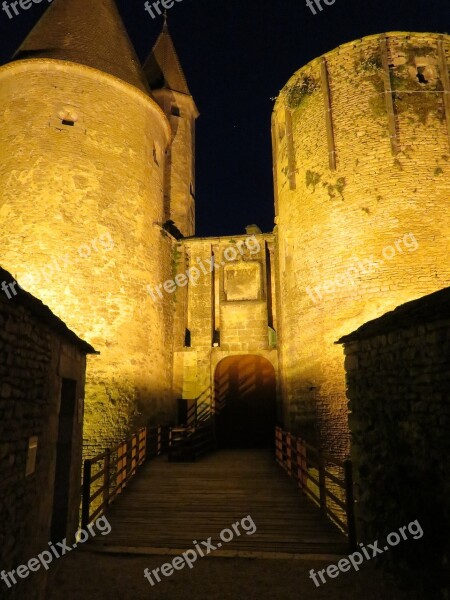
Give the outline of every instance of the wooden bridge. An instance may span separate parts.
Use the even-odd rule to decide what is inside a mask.
[[[327,518],[323,510],[323,494],[339,501],[335,493],[320,485],[325,480],[320,471],[317,479],[311,475],[318,485],[318,504],[313,503],[306,494],[300,494],[298,477],[290,478],[277,462],[273,450],[221,450],[203,455],[200,460],[193,462],[169,462],[166,455],[145,461],[146,455],[160,454],[164,448],[163,436],[159,428],[146,435],[144,430],[125,443],[85,463],[83,522],[84,528],[105,511],[113,530],[107,536],[94,538],[90,547],[102,552],[145,554],[177,554],[193,547],[193,541],[219,540],[219,533],[248,516],[255,522],[256,530],[251,536],[241,529],[241,534],[214,551],[215,556],[295,557],[330,554],[346,554],[349,548],[349,538]],[[307,462],[301,463],[306,456],[296,456],[296,444],[281,437],[284,447],[278,447],[278,460],[284,456],[287,462],[285,468],[296,474],[305,482],[312,471]]]

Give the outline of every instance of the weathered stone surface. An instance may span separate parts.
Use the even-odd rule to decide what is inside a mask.
[[[270,233],[252,236],[244,235],[226,237],[182,240],[179,245],[176,273],[183,273],[188,268],[197,268],[200,274],[186,285],[176,290],[174,388],[182,398],[193,399],[205,394],[209,402],[214,396],[214,375],[218,364],[227,357],[242,355],[255,355],[267,359],[276,370],[278,365],[276,342],[270,343],[269,326],[276,330],[276,318],[273,252],[273,237]],[[185,346],[184,331],[190,331],[190,347]],[[212,267],[213,259],[216,266]]]
[[[427,585],[444,586],[449,573],[450,547],[448,536],[450,525],[449,497],[450,491],[450,405],[449,401],[450,379],[450,287],[441,291],[404,305],[392,312],[367,324],[344,339],[347,358],[358,358],[359,368],[347,369],[347,379],[354,468],[360,536],[363,541],[382,539],[391,532],[417,519],[424,531],[423,540],[405,542],[384,558],[398,569],[408,567],[407,578],[413,571],[418,587],[421,577]],[[388,329],[388,344],[379,344]]]
[[[162,111],[148,95],[112,76],[82,65],[54,60],[37,59],[14,62],[0,68],[0,98],[4,109],[0,117],[0,185],[2,192],[0,215],[3,265],[17,276],[19,283],[46,303],[79,335],[94,345],[102,354],[89,360],[85,433],[89,453],[94,453],[119,440],[151,417],[162,422],[172,421],[172,306],[168,302],[162,307],[153,302],[145,287],[163,282],[170,276],[174,239],[161,229],[165,219],[163,196],[164,154],[170,135],[169,125]],[[160,155],[154,156],[154,147],[160,148]],[[72,119],[72,126],[62,123]]]
[[[441,288],[449,282],[448,242],[450,231],[450,205],[448,201],[450,173],[449,137],[445,120],[441,76],[438,65],[438,35],[432,33],[387,33],[388,61],[390,65],[399,153],[392,154],[386,107],[379,36],[371,36],[343,45],[299,70],[283,89],[276,103],[273,116],[274,165],[276,199],[277,245],[279,257],[279,309],[280,373],[285,411],[289,417],[288,425],[305,433],[313,429],[329,450],[343,455],[348,449],[347,418],[342,348],[333,344],[337,339],[367,321],[406,301]],[[337,170],[330,169],[321,67],[324,59],[328,71],[331,103],[331,113]],[[428,69],[427,83],[419,83],[418,74],[422,67]],[[442,39],[449,64],[450,36],[444,35]]]
[[[48,548],[54,499],[56,452],[61,404],[61,378],[73,379],[77,385],[77,397],[72,434],[68,520],[67,537],[72,538],[78,526],[79,515],[82,442],[82,417],[86,363],[85,352],[63,335],[54,330],[28,307],[30,300],[24,305],[18,295],[9,299],[0,292],[0,319],[3,324],[0,328],[0,344],[4,350],[0,355],[1,376],[0,397],[0,569],[9,572]],[[9,590],[4,582],[0,581],[1,597],[16,600],[41,600],[46,578],[45,570],[41,569]],[[26,469],[29,439],[36,436],[38,440],[35,473],[26,476]],[[0,269],[0,284],[6,273]]]

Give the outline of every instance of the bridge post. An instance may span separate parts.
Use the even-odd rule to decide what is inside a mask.
[[[147,432],[148,428],[144,426],[139,432],[138,458],[138,465],[142,465],[145,461],[146,459],[147,443]]]
[[[87,459],[84,463],[83,475],[82,498],[82,507],[81,526],[84,530],[89,523],[90,501],[90,497],[91,493],[90,489],[91,485],[91,469],[92,465],[91,460]]]
[[[275,451],[276,459],[279,465],[282,466],[282,449],[281,432],[281,428],[277,426],[275,429]]]
[[[347,525],[348,535],[350,550],[352,551],[356,549],[357,541],[356,523],[355,514],[354,498],[353,479],[353,467],[351,459],[344,460],[345,489],[346,495],[346,503]]]
[[[286,461],[287,471],[289,476],[292,477],[292,437],[291,433],[288,432],[286,435]]]
[[[323,514],[326,515],[327,506],[326,487],[325,461],[323,456],[320,450],[317,456],[318,460],[319,474],[319,482],[320,504],[320,509]]]
[[[160,425],[159,424],[157,431],[157,447],[156,456],[160,456],[162,452],[162,429]]]
[[[118,489],[117,493],[120,494],[122,490],[123,490],[125,486],[122,482],[126,479],[126,450],[127,446],[125,441],[118,448],[117,476],[116,482]]]
[[[109,504],[110,484],[110,462],[111,452],[109,448],[105,450],[104,466],[103,489],[103,497],[104,510],[105,512]]]
[[[305,442],[301,438],[297,438],[297,454],[298,476],[298,480],[299,486],[302,490],[307,487],[307,470],[306,447]]]

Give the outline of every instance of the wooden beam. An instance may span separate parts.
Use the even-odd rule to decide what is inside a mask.
[[[395,155],[399,152],[399,145],[398,134],[396,125],[395,112],[393,98],[393,92],[391,82],[391,77],[388,59],[387,41],[385,36],[380,36],[379,42],[383,68],[383,74],[385,93],[385,98],[391,144],[392,153]]]
[[[443,87],[443,97],[447,127],[448,132],[449,144],[450,146],[450,81],[448,64],[446,56],[444,44],[444,39],[441,35],[438,43],[439,69],[441,80]]]
[[[326,59],[322,57],[321,66],[321,86],[324,100],[326,124],[327,137],[329,160],[329,168],[332,170],[336,170],[336,150],[334,132],[332,116],[331,95],[330,91],[328,70],[327,66]]]

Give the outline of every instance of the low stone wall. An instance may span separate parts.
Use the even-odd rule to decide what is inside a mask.
[[[342,339],[345,343],[347,379],[352,439],[352,456],[354,463],[358,513],[359,535],[362,541],[369,542],[379,539],[417,519],[425,533],[420,541],[405,541],[384,555],[384,559],[398,570],[399,566],[407,566],[409,582],[417,588],[421,580],[441,588],[449,586],[450,560],[450,545],[448,536],[450,529],[450,401],[450,294],[448,289],[406,305],[364,326],[355,333]]]

